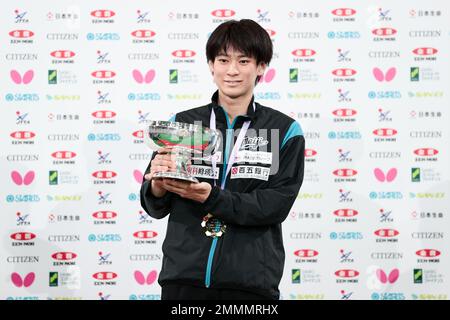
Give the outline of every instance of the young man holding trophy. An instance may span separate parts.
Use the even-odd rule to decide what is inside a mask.
[[[211,35],[205,48],[209,67],[218,88],[210,104],[178,113],[172,121],[153,121],[146,133],[146,138],[155,150],[145,175],[141,190],[141,205],[151,217],[159,219],[169,215],[166,237],[162,246],[164,257],[158,281],[162,287],[162,299],[279,299],[279,283],[283,272],[285,256],[282,235],[281,223],[285,220],[297,196],[303,180],[305,142],[301,128],[296,121],[280,112],[254,102],[253,91],[272,58],[272,42],[266,30],[252,20],[245,19],[238,21],[232,20],[219,25]]]

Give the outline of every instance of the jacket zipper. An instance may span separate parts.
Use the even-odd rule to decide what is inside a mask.
[[[226,145],[224,158],[224,162],[222,170],[222,182],[224,178],[226,181],[226,176],[225,176],[228,159],[229,156],[231,139],[233,138],[233,128],[235,123],[239,116],[236,117],[231,125],[230,124],[228,116],[225,110],[222,108],[226,118],[227,124],[227,128],[228,128],[226,133],[227,139],[226,138],[227,143]],[[211,278],[212,266],[214,255],[218,240],[218,237],[215,237],[212,241],[208,258],[206,273],[205,280],[205,286],[209,289],[211,282]],[[221,226],[220,221],[217,226],[215,231],[219,231]]]

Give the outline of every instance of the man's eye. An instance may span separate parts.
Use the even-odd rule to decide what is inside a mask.
[[[243,64],[245,64],[249,63],[249,60],[241,60],[240,62]]]
[[[227,61],[226,59],[219,59],[219,62],[224,63],[228,62]]]

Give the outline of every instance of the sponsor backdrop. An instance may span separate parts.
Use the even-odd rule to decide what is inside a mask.
[[[283,299],[447,299],[449,295],[449,142],[449,4],[445,1],[409,1],[401,4],[388,1],[261,1],[257,4],[233,1],[44,1],[6,1],[1,9],[0,56],[0,145],[1,155],[0,226],[0,298],[5,299],[160,299],[159,274],[167,219],[157,221],[148,217],[139,206],[139,190],[142,174],[152,154],[143,143],[142,130],[150,119],[169,119],[175,112],[207,103],[215,88],[206,64],[204,49],[209,33],[222,22],[231,19],[251,18],[259,22],[269,32],[275,48],[273,61],[255,91],[256,101],[284,112],[301,123],[307,143],[304,185],[283,227],[286,253],[285,273],[280,285]]]

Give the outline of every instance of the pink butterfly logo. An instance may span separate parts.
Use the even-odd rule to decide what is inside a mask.
[[[381,269],[377,269],[376,274],[379,281],[383,284],[387,283],[387,282],[391,283],[395,283],[399,277],[399,269],[393,269],[389,274],[389,276],[387,276],[385,272]]]
[[[265,82],[268,83],[272,81],[276,74],[276,73],[275,69],[270,69],[264,74],[266,75],[261,76],[260,80],[259,78],[259,83]]]
[[[33,272],[27,274],[24,279],[17,273],[15,273],[15,272],[11,274],[11,280],[14,285],[19,288],[24,286],[26,288],[32,285],[35,279],[35,273]]]
[[[34,72],[33,70],[29,70],[24,73],[23,78],[17,70],[11,70],[10,74],[11,78],[14,83],[19,84],[24,83],[22,84],[27,84],[31,82],[34,76]]]
[[[389,68],[384,75],[383,73],[379,68],[375,67],[373,70],[373,74],[376,80],[377,80],[380,82],[385,81],[389,82],[389,81],[393,80],[396,74],[396,68],[394,67]]]
[[[133,174],[136,181],[140,184],[142,183],[143,179],[143,174],[138,170],[134,170]]]
[[[150,285],[154,283],[157,278],[157,271],[153,270],[154,271],[149,272],[145,278],[144,274],[140,271],[135,271],[134,273],[134,277],[137,283],[141,285],[146,285],[144,284]]]
[[[152,69],[147,71],[145,75],[145,78],[144,76],[139,70],[135,69],[132,71],[132,75],[135,81],[140,84],[144,83],[151,83],[155,77],[155,70]]]
[[[375,170],[374,168],[374,174],[377,180],[381,182],[386,182],[384,181],[390,182],[394,180],[396,178],[397,174],[397,170],[396,168],[392,168],[385,174],[380,168],[376,168]]]
[[[30,171],[25,174],[24,178],[22,178],[22,175],[18,172],[14,170],[14,171],[11,172],[11,177],[13,181],[16,185],[20,185],[25,184],[23,185],[28,185],[32,183],[35,177],[35,173],[34,171]]]

